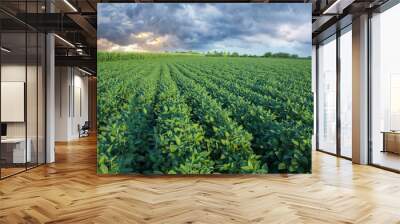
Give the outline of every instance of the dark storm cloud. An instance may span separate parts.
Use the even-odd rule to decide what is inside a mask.
[[[199,4],[141,4],[129,3],[117,4],[105,3],[99,4],[98,29],[98,38],[111,46],[129,46],[133,49],[154,51],[173,50],[196,50],[200,51],[217,50],[234,50],[239,52],[259,54],[266,51],[283,51],[309,56],[311,47],[311,4],[305,4]]]

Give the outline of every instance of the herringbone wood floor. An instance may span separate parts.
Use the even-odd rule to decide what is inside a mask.
[[[189,177],[96,176],[96,141],[94,137],[66,144],[57,144],[57,163],[43,166],[19,175],[0,181],[0,223],[174,223],[337,223],[400,223],[400,175],[367,166],[352,165],[350,161],[336,158],[316,151],[313,155],[313,174],[282,176],[278,175],[256,176]]]

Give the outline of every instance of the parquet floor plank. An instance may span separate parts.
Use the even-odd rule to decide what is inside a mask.
[[[131,176],[127,175],[103,176],[96,175],[96,138],[91,137],[72,142],[56,144],[56,163],[43,166],[0,181],[0,223],[164,223],[176,224],[181,223],[340,223],[400,223],[400,175],[368,166],[355,165],[348,161],[318,152],[313,152],[313,174],[296,175],[236,176],[192,176],[188,177],[160,176]]]

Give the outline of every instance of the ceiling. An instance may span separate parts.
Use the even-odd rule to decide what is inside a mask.
[[[50,32],[56,34],[55,45],[56,65],[61,65],[78,66],[94,74],[96,73],[96,40],[97,18],[96,4],[100,1],[92,0],[48,0],[46,5],[46,0],[1,0],[0,5],[0,22],[4,40],[2,45],[13,50],[8,55],[9,58],[21,58],[22,55],[26,55],[25,48],[25,31],[37,33]],[[29,43],[27,49],[29,55],[38,49]],[[28,42],[31,36],[28,34],[28,38]]]
[[[348,25],[352,23],[352,18],[364,13],[372,12],[375,9],[388,1],[389,0],[312,0],[313,4],[313,19],[312,30],[313,44],[316,44],[330,36],[335,33],[337,29],[341,29]]]

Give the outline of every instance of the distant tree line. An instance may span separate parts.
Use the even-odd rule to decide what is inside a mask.
[[[232,52],[214,51],[210,51],[206,53],[205,56],[214,57],[257,57],[276,58],[306,58],[310,59],[311,57],[312,56],[305,57],[301,57],[296,54],[291,54],[283,52],[274,53],[270,52],[267,52],[261,56],[248,54],[240,54],[236,52]]]
[[[210,51],[206,53],[205,56],[216,57],[260,57],[256,55],[244,54],[240,54],[236,52],[231,52],[215,51]]]
[[[292,54],[281,52],[275,53],[267,52],[262,56],[264,57],[268,57],[283,58],[298,58],[300,57],[296,54]]]

